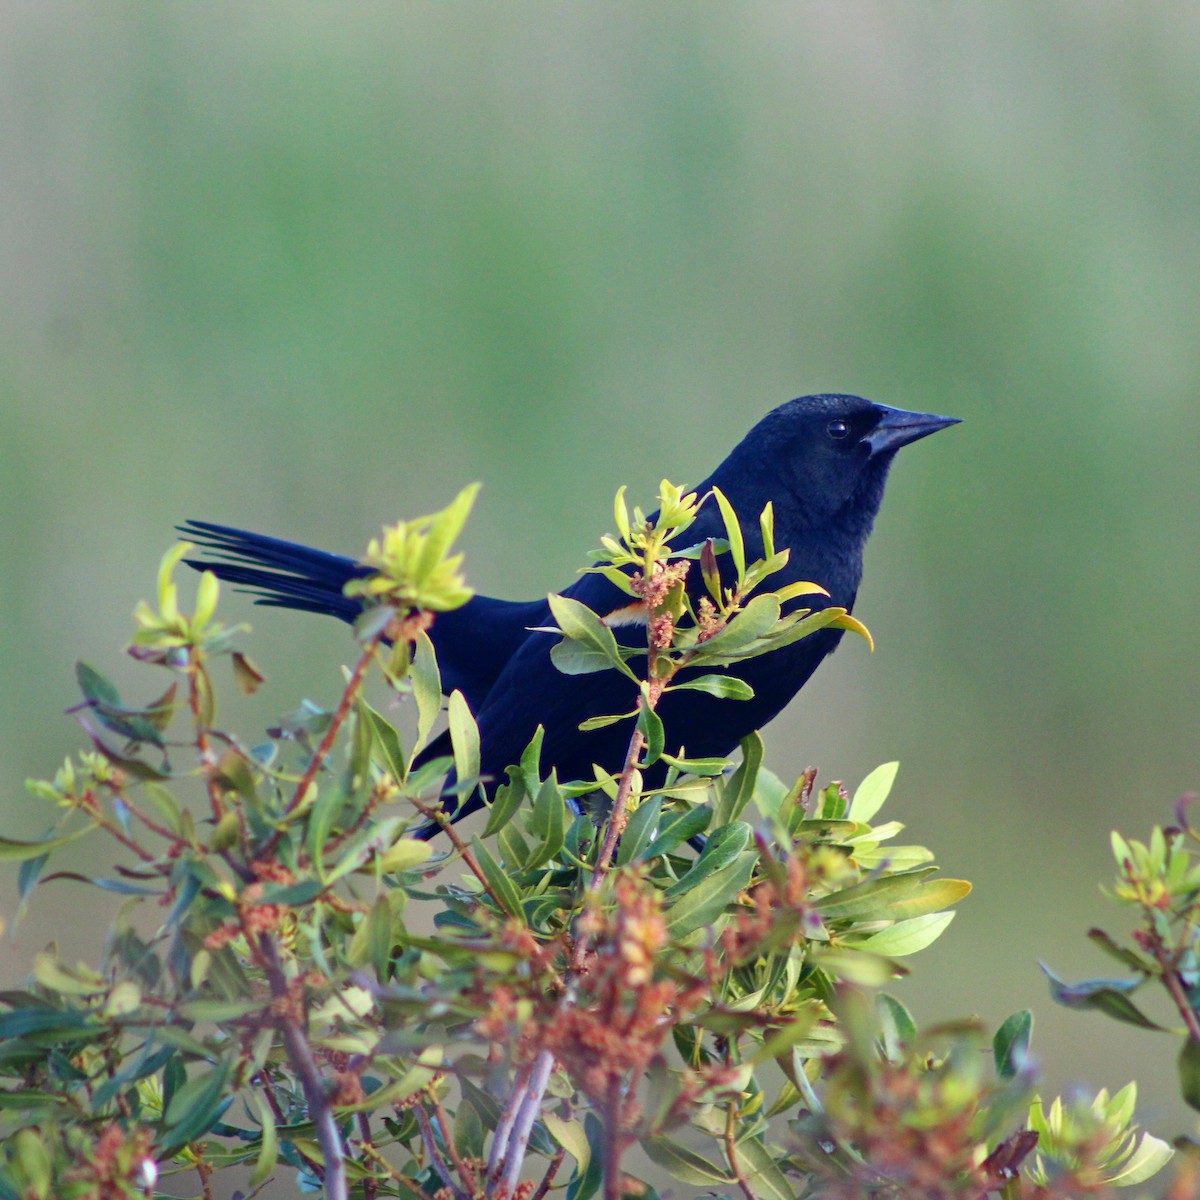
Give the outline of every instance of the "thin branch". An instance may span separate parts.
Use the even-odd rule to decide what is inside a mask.
[[[541,1108],[541,1103],[554,1065],[554,1054],[547,1050],[542,1050],[535,1059],[527,1088],[508,1139],[503,1174],[500,1181],[500,1191],[510,1196],[514,1193],[520,1178],[530,1134]]]
[[[619,779],[618,790],[608,822],[605,839],[591,877],[591,887],[597,887],[609,868],[626,823],[626,812],[633,785],[633,779],[641,753],[645,745],[645,736],[640,728],[634,730],[630,740],[624,764]]]
[[[283,821],[295,814],[332,749],[339,733],[351,710],[364,681],[368,669],[384,636],[384,630],[380,630],[368,641],[353,670],[345,688],[338,706],[283,815]],[[259,857],[268,857],[282,838],[282,829],[276,829],[259,853]]]
[[[514,1085],[494,1134],[487,1169],[487,1177],[490,1193],[492,1184],[498,1181],[505,1167],[508,1153],[510,1136],[519,1111],[528,1091],[532,1068],[527,1065],[519,1071],[514,1081]]]
[[[214,1167],[201,1157],[196,1162],[196,1169],[201,1179],[203,1200],[215,1200],[211,1182]]]
[[[278,1018],[289,1060],[302,1086],[310,1119],[313,1123],[324,1161],[323,1176],[326,1200],[348,1200],[348,1188],[345,1164],[345,1153],[321,1075],[304,1030],[286,1009],[291,993],[288,981],[283,969],[278,948],[271,934],[263,933],[258,940],[272,996],[285,1011]]]
[[[759,1200],[743,1170],[737,1147],[736,1100],[731,1099],[726,1108],[726,1119],[723,1140],[727,1159],[736,1181],[746,1200]],[[725,1056],[726,1066],[732,1066],[732,1056],[728,1049]]]
[[[430,1090],[428,1094],[433,1105],[435,1126],[440,1132],[455,1171],[466,1192],[473,1197],[478,1187],[477,1173],[462,1160],[450,1134],[450,1124],[442,1103]]]
[[[421,815],[440,826],[466,865],[476,877],[486,893],[496,904],[503,913],[505,907],[493,890],[470,848],[454,829],[447,816],[440,808],[422,803],[414,798],[411,802]]]
[[[88,793],[92,798],[93,802],[84,809],[100,827],[121,844],[134,853],[143,863],[158,862],[157,857],[144,848],[135,840],[121,830],[118,824],[105,814],[96,800],[93,791]]]
[[[150,818],[131,801],[123,788],[109,781],[106,785],[114,796],[129,812],[136,819],[152,832],[167,841],[177,845],[186,843],[186,839],[156,822]]]
[[[529,1200],[544,1200],[565,1157],[565,1151],[561,1146],[551,1161],[543,1178]]]
[[[423,1143],[429,1156],[431,1164],[442,1179],[447,1188],[457,1200],[471,1200],[470,1194],[464,1191],[460,1185],[461,1181],[456,1182],[454,1173],[443,1157],[437,1143],[436,1135],[429,1117],[422,1104],[417,1103],[412,1110],[420,1128]]]
[[[264,1067],[255,1077],[262,1089],[272,1113],[277,1126],[287,1125],[289,1123],[280,1103],[272,1081]],[[320,1166],[316,1161],[297,1149],[297,1155],[303,1161],[310,1172],[316,1177],[320,1177]]]
[[[622,1077],[614,1073],[608,1081],[604,1107],[603,1120],[607,1136],[607,1144],[603,1167],[604,1177],[603,1192],[604,1200],[622,1200],[621,1180],[622,1176],[620,1163],[625,1149],[625,1141],[622,1131]]]
[[[360,1145],[365,1156],[375,1150],[368,1112],[359,1112],[357,1117],[360,1139]],[[373,1177],[367,1177],[363,1179],[363,1200],[377,1200],[378,1190],[378,1180]]]
[[[1185,988],[1178,974],[1178,954],[1169,953],[1156,932],[1152,932],[1152,943],[1155,956],[1162,971],[1163,982],[1182,1018],[1192,1040],[1200,1044],[1200,1019],[1188,999]]]

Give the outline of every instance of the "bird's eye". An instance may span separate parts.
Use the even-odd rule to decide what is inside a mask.
[[[833,420],[828,424],[827,429],[828,435],[835,440],[839,440],[844,438],[850,433],[850,426],[846,421],[840,420]]]

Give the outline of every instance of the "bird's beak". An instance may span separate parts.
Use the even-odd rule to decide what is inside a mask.
[[[948,417],[905,411],[878,405],[882,415],[879,423],[863,440],[868,446],[873,456],[893,452],[906,445],[954,424],[961,423],[959,418]]]

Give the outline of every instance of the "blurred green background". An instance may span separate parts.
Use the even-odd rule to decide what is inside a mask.
[[[857,612],[876,633],[877,654],[849,642],[767,734],[773,767],[855,781],[881,760],[903,763],[890,813],[978,890],[900,991],[924,1021],[975,1011],[991,1022],[1031,1005],[1052,1087],[1142,1082],[1144,1115],[1165,1135],[1193,1127],[1174,1092],[1173,1041],[1053,1007],[1037,959],[1074,978],[1108,970],[1083,934],[1110,914],[1096,884],[1110,875],[1109,828],[1142,837],[1200,777],[1197,749],[1200,445],[1200,8],[1194,4],[459,4],[113,4],[90,6],[9,0],[0,14],[0,640],[4,830],[34,837],[46,820],[20,786],[83,744],[69,717],[76,657],[92,660],[145,700],[160,681],[123,660],[134,602],[147,595],[177,519],[205,516],[356,554],[382,522],[440,507],[468,479],[486,483],[466,540],[470,578],[484,592],[523,598],[564,586],[611,520],[611,495],[622,482],[645,504],[661,476],[696,482],[767,408],[803,392],[846,389],[895,405],[963,416],[965,425],[903,453],[871,548]],[[225,614],[254,620],[253,652],[272,682],[237,718],[260,730],[304,694],[328,703],[351,645],[343,627],[299,614],[263,612],[232,595]],[[90,954],[109,913],[103,896],[57,883],[0,949],[0,974],[11,981],[50,935]]]

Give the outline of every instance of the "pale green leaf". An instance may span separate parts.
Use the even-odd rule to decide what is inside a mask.
[[[870,772],[855,791],[848,814],[848,819],[865,824],[870,822],[888,798],[900,764],[896,761],[883,764]]]
[[[920,916],[902,921],[855,944],[857,949],[888,957],[903,957],[917,952],[925,948],[938,938],[956,915],[951,911]]]

